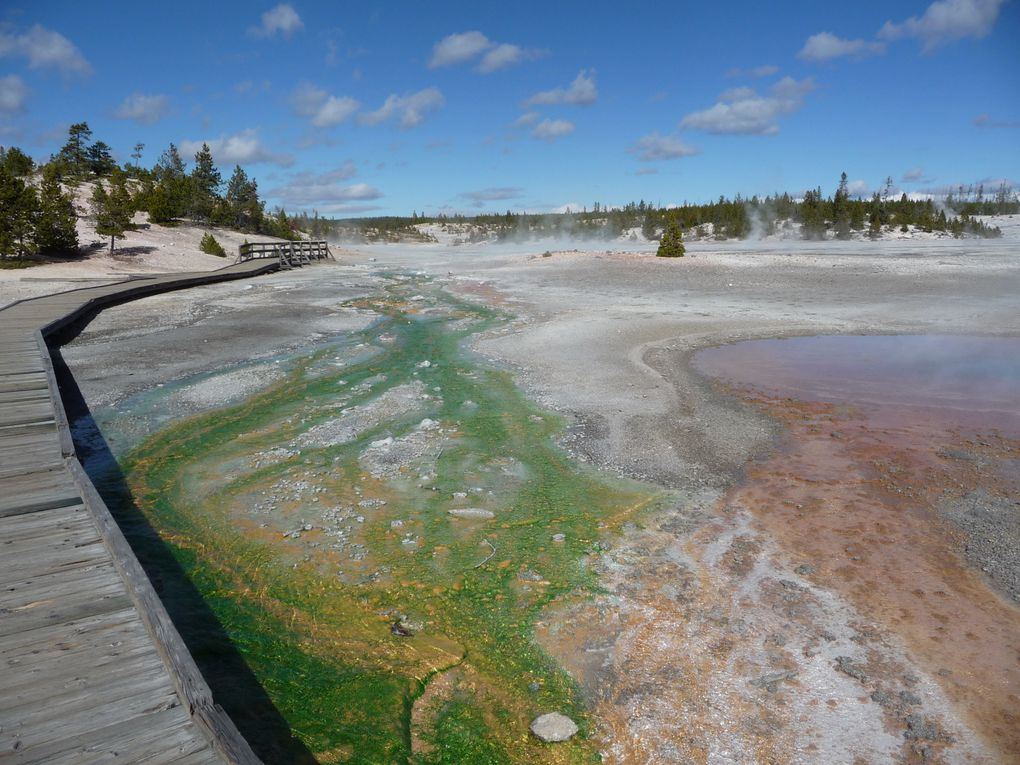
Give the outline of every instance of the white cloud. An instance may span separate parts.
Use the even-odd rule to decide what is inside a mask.
[[[12,114],[22,112],[29,90],[19,76],[13,74],[0,78],[0,113]]]
[[[726,72],[726,77],[739,77],[746,76],[754,78],[760,78],[770,76],[778,72],[779,68],[774,65],[763,65],[747,69],[732,68]]]
[[[582,206],[581,204],[574,202],[571,202],[561,205],[550,207],[548,211],[549,212],[557,214],[567,214],[582,210]]]
[[[133,120],[141,124],[149,125],[153,124],[163,117],[168,107],[168,99],[166,95],[147,95],[139,93],[133,93],[125,98],[114,114],[117,119]]]
[[[495,44],[479,31],[470,31],[465,33],[451,34],[435,45],[428,66],[432,68],[437,68],[459,64],[470,60],[490,48]]]
[[[13,34],[0,29],[0,57],[11,56],[21,56],[27,59],[30,67],[34,69],[56,68],[65,74],[73,74],[90,75],[94,70],[75,45],[59,33],[36,24],[23,34]]]
[[[553,141],[557,139],[573,133],[575,129],[575,124],[567,120],[559,120],[545,119],[535,125],[531,135],[536,138],[549,141]]]
[[[860,39],[845,39],[836,36],[827,31],[823,31],[808,38],[800,52],[797,54],[799,58],[811,61],[822,62],[842,57],[851,56],[858,58],[884,53],[885,48],[884,44]]]
[[[523,193],[523,189],[519,187],[491,187],[480,190],[464,192],[459,195],[462,198],[470,200],[477,203],[488,201],[493,201],[519,198]]]
[[[797,81],[787,76],[770,87],[770,94],[763,96],[749,88],[734,89],[723,94],[717,103],[708,109],[686,115],[680,122],[680,127],[697,129],[716,134],[772,135],[779,133],[778,118],[798,111],[803,105],[804,97],[815,88],[812,78]]]
[[[640,176],[647,175],[654,175],[658,173],[658,169],[654,167],[643,167],[638,169],[634,174]]]
[[[528,112],[522,115],[513,123],[513,127],[520,128],[529,127],[535,124],[539,119],[541,115],[537,112]]]
[[[476,70],[482,73],[489,73],[515,65],[527,60],[534,60],[544,55],[544,51],[523,48],[512,44],[505,43],[496,45],[484,55]]]
[[[577,76],[567,88],[558,88],[537,93],[529,98],[525,103],[526,106],[537,105],[555,105],[559,104],[582,105],[589,105],[597,99],[598,93],[594,78],[594,70],[581,70]]]
[[[378,110],[361,114],[359,118],[360,123],[366,125],[374,125],[396,118],[402,128],[411,128],[420,124],[424,119],[426,113],[440,108],[445,104],[445,100],[441,92],[435,86],[413,93],[401,95],[391,94]]]
[[[200,140],[186,140],[181,142],[180,149],[183,156],[192,156],[199,151],[204,143],[208,145],[216,163],[223,165],[242,165],[264,163],[274,164],[286,167],[292,165],[294,160],[291,155],[273,152],[260,141],[256,130],[250,128],[232,135],[223,135],[217,138]]]
[[[291,5],[284,3],[276,6],[261,15],[261,26],[249,28],[249,32],[252,36],[268,38],[278,34],[289,39],[294,33],[303,29],[304,25],[300,17]]]
[[[356,175],[356,169],[353,163],[349,161],[337,168],[323,173],[299,172],[290,177],[285,184],[270,190],[267,195],[286,205],[307,209],[313,208],[325,213],[350,212],[361,212],[377,208],[375,206],[360,204],[381,198],[383,194],[376,188],[368,184],[360,183],[342,186],[342,182]]]
[[[987,35],[995,24],[1001,7],[1006,0],[937,0],[929,6],[921,17],[911,17],[899,24],[888,20],[879,31],[878,36],[883,39],[892,40],[910,37],[921,39],[925,51],[930,51],[942,44],[965,38],[979,39]]]
[[[902,179],[903,182],[915,182],[921,180],[924,176],[924,170],[920,167],[916,167],[909,170],[903,174]]]
[[[349,119],[360,107],[360,103],[354,99],[346,96],[341,97],[333,96],[326,91],[308,83],[304,83],[298,86],[292,94],[291,99],[292,106],[299,115],[310,118],[311,124],[315,127],[324,128],[333,127]]]
[[[694,155],[699,153],[699,149],[683,142],[679,137],[671,135],[664,136],[656,133],[643,137],[632,147],[627,150],[631,153],[636,154],[641,161],[657,161],[675,159]]]
[[[870,195],[870,188],[868,183],[863,180],[853,180],[848,182],[847,189],[849,196],[861,198]]]

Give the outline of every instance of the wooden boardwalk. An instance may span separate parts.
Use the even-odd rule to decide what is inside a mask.
[[[46,344],[46,337],[104,306],[175,289],[276,271],[279,262],[252,260],[212,272],[160,275],[21,301],[0,310],[0,662],[0,763],[84,763],[116,761],[127,763],[259,763],[231,721],[212,700],[211,693],[119,528],[77,461]]]

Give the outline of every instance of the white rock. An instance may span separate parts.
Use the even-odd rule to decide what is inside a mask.
[[[457,508],[448,510],[448,514],[459,518],[472,519],[491,519],[495,517],[494,512],[479,508]]]
[[[545,742],[561,742],[569,739],[578,732],[578,726],[568,717],[556,712],[540,715],[531,723],[530,730],[536,737]]]

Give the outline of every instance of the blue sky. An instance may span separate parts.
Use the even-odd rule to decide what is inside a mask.
[[[432,3],[220,2],[214,3],[8,2],[0,9],[0,144],[20,146],[39,160],[60,148],[70,123],[84,120],[123,162],[137,141],[146,144],[142,162],[150,166],[171,141],[190,154],[207,140],[225,177],[238,162],[254,177],[269,204],[339,216],[518,210],[540,211],[642,200],[663,204],[784,191],[796,194],[819,184],[830,195],[844,169],[855,191],[866,194],[891,176],[898,189],[916,192],[964,183],[1020,179],[1020,3],[1016,0],[897,0],[840,4],[809,2],[646,3],[635,5],[602,2]]]

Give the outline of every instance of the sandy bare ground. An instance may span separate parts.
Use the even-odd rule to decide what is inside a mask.
[[[889,444],[882,453],[837,449],[815,431],[853,426],[839,413],[738,396],[709,383],[690,367],[692,352],[734,340],[820,333],[1020,334],[1020,246],[1013,235],[1001,240],[692,245],[684,261],[657,261],[649,250],[542,253],[546,245],[510,247],[378,246],[343,257],[341,264],[261,279],[251,287],[221,285],[122,306],[104,313],[66,354],[88,399],[110,406],[128,392],[342,332],[365,319],[338,310],[341,300],[378,289],[386,269],[417,271],[469,299],[503,307],[518,318],[475,343],[476,350],[513,369],[521,385],[543,404],[572,416],[564,446],[602,469],[647,479],[669,489],[670,501],[653,513],[607,530],[607,552],[594,561],[607,593],[594,600],[561,602],[549,610],[536,638],[576,675],[590,703],[607,763],[1016,762],[1020,676],[1020,610],[975,569],[918,494],[897,525],[859,530],[835,504],[864,503],[872,523],[883,523],[882,491],[895,492],[910,443]],[[829,503],[829,513],[801,526],[797,508]],[[922,585],[898,584],[894,578],[925,567]],[[958,474],[952,480],[980,484],[983,476]],[[885,464],[888,485],[869,483]],[[967,603],[966,615],[945,605]],[[837,554],[869,561],[839,562]]]

